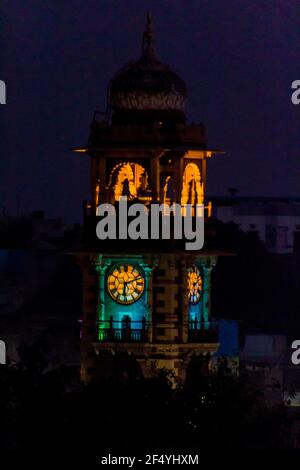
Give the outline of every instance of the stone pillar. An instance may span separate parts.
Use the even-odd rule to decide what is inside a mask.
[[[205,198],[206,190],[206,160],[204,159],[202,160],[201,161],[201,179],[203,186],[203,192]]]
[[[152,193],[152,202],[154,202],[158,201],[160,194],[160,184],[159,163],[159,157],[158,155],[155,155],[151,156],[151,161],[150,166],[151,164],[150,173],[150,182]]]
[[[181,269],[180,276],[182,280],[182,289],[180,294],[181,296],[181,300],[182,322],[182,342],[184,343],[188,342],[188,332],[189,324],[188,312],[189,308],[188,304],[187,281],[188,270],[186,264],[186,262],[182,262],[181,265]]]
[[[95,269],[97,273],[98,280],[97,284],[99,288],[98,293],[98,299],[96,313],[97,313],[97,326],[96,324],[97,332],[97,337],[98,335],[99,324],[98,322],[102,322],[101,325],[105,328],[106,326],[104,322],[109,319],[106,317],[105,304],[105,289],[106,285],[105,280],[105,275],[107,268],[110,263],[109,259],[102,260],[102,259],[95,263]]]
[[[98,280],[99,292],[98,296],[97,313],[97,320],[100,321],[104,321],[105,319],[105,272],[108,266],[104,265],[97,265],[96,267],[96,271],[98,275]]]
[[[85,383],[89,378],[88,370],[93,364],[93,360],[92,356],[93,348],[92,344],[95,339],[95,329],[96,320],[93,314],[92,316],[93,308],[91,304],[94,298],[94,294],[90,291],[90,287],[94,285],[96,273],[92,272],[92,264],[88,256],[78,255],[77,260],[82,270],[82,280],[83,284],[82,301],[82,314],[81,337],[80,344],[81,366],[81,378]]]
[[[183,180],[184,166],[185,164],[184,159],[184,155],[177,159],[176,160],[175,175],[174,179],[175,193],[175,199],[176,203],[181,204],[181,197],[183,185]]]
[[[202,321],[204,321],[205,325],[204,324],[205,329],[209,329],[210,313],[211,288],[211,272],[215,264],[215,260],[208,259],[203,265],[202,263],[203,277],[203,289],[202,293],[203,297],[203,304],[202,317],[203,315]]]
[[[153,322],[152,313],[153,295],[152,278],[152,274],[154,266],[150,266],[149,264],[143,263],[139,263],[142,267],[145,274],[145,285],[146,287],[144,292],[145,300],[144,300],[146,311],[146,317],[148,332],[148,338],[150,343],[152,342],[153,334]]]
[[[108,192],[106,186],[107,183],[106,178],[106,160],[103,156],[99,158],[99,182],[100,186],[99,199],[99,203],[111,202],[108,199]]]
[[[159,259],[158,268],[155,277],[154,286],[154,292],[155,296],[153,308],[155,310],[154,323],[155,334],[154,341],[168,343],[178,342],[178,338],[179,330],[181,330],[181,323],[179,320],[179,314],[181,318],[181,312],[179,312],[179,304],[178,299],[179,295],[178,276],[178,256],[169,254],[160,254]]]

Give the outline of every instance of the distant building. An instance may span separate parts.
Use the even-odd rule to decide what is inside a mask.
[[[269,404],[284,403],[291,407],[300,407],[300,365],[294,365],[291,360],[291,356],[293,351],[286,335],[281,335],[255,334],[257,335],[246,335],[243,347],[241,349],[240,356],[241,364],[246,373],[250,383],[263,392]]]
[[[230,196],[226,197],[212,197],[213,216],[217,219],[225,223],[233,222],[238,225],[240,229],[246,232],[256,232],[260,239],[265,245],[267,250],[274,253],[285,254],[300,252],[300,198],[282,198],[260,197],[240,197]]]
[[[38,210],[29,214],[21,216],[12,216],[5,213],[5,211],[0,214],[0,249],[27,249],[50,250],[64,249],[73,247],[79,244],[81,233],[81,228],[79,224],[66,225],[61,218],[46,218],[44,211]]]
[[[285,335],[276,335],[259,334],[255,335],[246,335],[243,345],[240,352],[240,360],[241,368],[246,374],[248,384],[261,392],[269,405],[285,405],[290,424],[290,430],[294,448],[300,449],[300,365],[294,365],[291,360],[292,352],[291,343]]]
[[[214,354],[212,358],[212,365],[215,366],[218,364],[218,360],[225,357],[228,361],[228,365],[234,373],[238,373],[239,369],[239,325],[237,320],[225,319],[218,319],[219,341],[219,348]]]
[[[78,320],[80,309],[81,298],[79,289],[81,280],[79,271],[70,255],[64,255],[56,250],[32,250],[0,249],[0,340],[5,341],[7,363],[11,364],[19,361],[18,352],[19,347],[25,345],[27,346],[42,338],[46,341],[52,351],[52,365],[60,363],[77,366],[79,365],[79,353],[77,349],[79,338]]]

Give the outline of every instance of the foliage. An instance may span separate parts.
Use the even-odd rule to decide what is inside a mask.
[[[159,370],[150,380],[138,376],[129,380],[120,374],[115,376],[84,385],[77,381],[72,368],[63,366],[55,370],[47,370],[47,361],[44,357],[47,347],[41,343],[20,350],[21,360],[17,366],[0,368],[1,449],[29,450],[40,449],[63,450],[94,449],[119,453],[131,450],[137,452],[198,451],[210,449],[229,449],[284,448],[288,446],[288,424],[283,407],[275,409],[267,407],[261,394],[249,390],[244,380],[231,372],[225,360],[221,360],[217,368],[212,371],[207,368],[207,358],[194,357],[188,367],[186,384],[174,384],[174,378],[168,370]]]

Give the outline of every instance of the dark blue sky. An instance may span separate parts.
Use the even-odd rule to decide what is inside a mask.
[[[186,81],[189,93],[187,115],[191,121],[207,123],[209,145],[226,149],[226,156],[220,156],[209,162],[208,177],[208,192],[215,195],[226,194],[228,186],[238,187],[241,195],[300,196],[300,107],[291,104],[291,82],[300,78],[300,0],[164,0],[154,1],[130,0],[0,0],[0,79],[5,80],[7,87],[7,104],[0,106],[1,163],[0,168],[0,206],[4,206],[12,213],[22,213],[43,207],[50,216],[64,216],[69,221],[81,220],[82,199],[89,199],[89,161],[82,156],[72,154],[69,149],[87,142],[90,121],[94,109],[104,109],[107,83],[116,70],[131,58],[139,57],[146,10],[150,10],[153,16],[158,56],[173,67]]]

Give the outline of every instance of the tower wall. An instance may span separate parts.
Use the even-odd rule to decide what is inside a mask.
[[[210,354],[216,351],[218,347],[218,338],[216,329],[212,329],[205,323],[198,338],[189,335],[191,326],[190,310],[187,299],[186,279],[191,265],[196,265],[206,270],[204,285],[204,289],[209,288],[209,278],[211,270],[216,261],[216,257],[187,255],[180,253],[138,255],[128,254],[126,257],[116,254],[86,254],[78,255],[78,261],[83,270],[83,311],[81,339],[81,376],[84,381],[88,381],[98,376],[101,372],[104,363],[111,360],[112,356],[122,353],[130,354],[132,360],[137,361],[144,376],[148,377],[161,367],[173,372],[179,379],[183,380],[185,376],[185,371],[190,359],[193,354]],[[118,307],[111,309],[111,300],[105,292],[107,277],[111,267],[125,259],[129,263],[140,267],[145,275],[145,289],[139,304],[128,305],[127,312],[135,323],[135,315],[147,317],[147,334],[143,341],[111,341],[101,334],[102,322],[106,318],[106,332],[109,327],[109,318],[114,317],[113,321],[119,323],[115,316]],[[204,321],[209,322],[209,306],[205,305],[201,310]],[[209,292],[203,291],[203,302],[209,298]],[[99,361],[103,363],[99,369]]]

